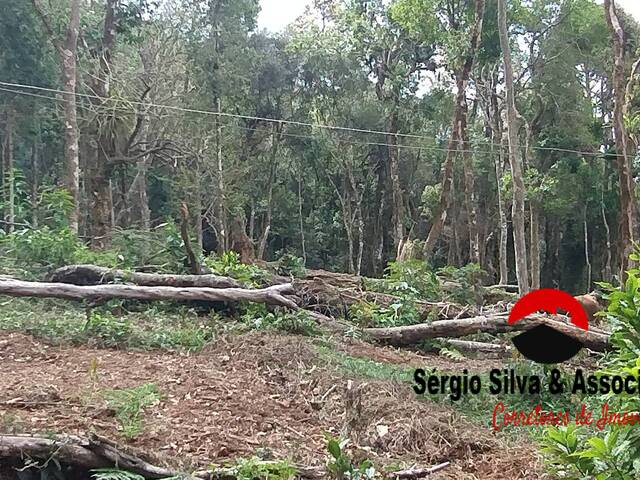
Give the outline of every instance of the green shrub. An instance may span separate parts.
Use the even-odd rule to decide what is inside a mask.
[[[249,304],[241,318],[242,322],[254,329],[262,330],[267,329],[300,335],[313,336],[319,333],[316,322],[303,310],[299,310],[294,312],[278,310],[274,312],[269,312],[264,304]]]
[[[487,274],[478,264],[472,263],[460,268],[449,266],[445,267],[438,270],[437,274],[443,285],[447,284],[447,300],[462,304],[482,304],[483,300],[484,290],[482,283]]]
[[[240,257],[238,253],[234,251],[228,251],[219,256],[214,254],[205,259],[205,264],[215,273],[219,275],[231,277],[248,285],[256,286],[264,282],[269,276],[268,272],[254,265],[244,264],[240,261]]]
[[[338,480],[369,480],[375,478],[376,471],[371,461],[366,459],[357,464],[351,459],[346,450],[347,445],[349,444],[349,440],[341,440],[329,436],[327,439],[327,449],[331,457],[327,464],[327,469],[333,479]]]
[[[619,426],[607,427],[602,433],[591,426],[578,429],[574,427],[548,429],[541,441],[549,468],[558,478],[587,478],[621,480],[640,478],[640,433],[637,426]],[[604,358],[601,364],[601,374],[640,377],[640,270],[633,269],[628,272],[628,277],[623,288],[613,288],[609,285],[600,284],[610,292],[605,297],[609,302],[605,314],[608,323],[613,329],[610,341],[614,348],[613,352]],[[637,395],[621,394],[596,397],[599,402],[608,402],[611,411],[629,412],[640,410],[640,401]],[[633,254],[631,259],[639,262],[640,256]]]
[[[114,410],[124,436],[128,438],[133,438],[137,436],[141,433],[143,426],[142,412],[144,408],[152,405],[160,400],[161,396],[154,384],[145,384],[138,387],[124,389],[112,390],[104,392],[104,397],[107,403],[108,407]]]
[[[306,269],[304,264],[304,260],[300,257],[290,254],[285,254],[278,260],[277,264],[276,273],[279,275],[287,276],[291,276],[297,278],[303,277],[306,273]]]

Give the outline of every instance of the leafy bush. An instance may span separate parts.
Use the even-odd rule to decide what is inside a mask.
[[[301,310],[293,312],[279,310],[275,312],[269,312],[264,304],[249,304],[246,308],[246,312],[242,315],[241,320],[247,325],[254,329],[270,329],[293,334],[310,336],[317,335],[319,331],[315,322],[306,312]]]
[[[390,262],[385,270],[385,274],[382,280],[375,280],[367,286],[376,291],[397,295],[405,297],[410,296],[424,300],[435,300],[440,298],[441,294],[440,282],[435,274],[429,267],[427,263],[421,260],[408,260],[400,262]]]
[[[143,427],[142,410],[160,400],[161,396],[154,384],[145,384],[138,387],[132,388],[108,391],[104,393],[104,397],[107,403],[108,407],[114,410],[124,436],[128,438],[133,438],[137,436],[141,433]]]
[[[265,281],[269,276],[268,272],[254,265],[244,264],[240,261],[240,257],[238,253],[234,251],[228,251],[219,256],[213,254],[205,259],[205,263],[215,274],[231,277],[248,285],[256,286]]]
[[[338,480],[368,480],[374,478],[376,471],[371,461],[366,459],[356,465],[349,456],[346,448],[350,441],[347,440],[340,440],[332,437],[328,437],[327,442],[327,449],[331,457],[327,464],[327,468],[333,479]]]
[[[619,480],[640,478],[640,434],[636,426],[613,426],[601,432],[590,427],[547,430],[542,440],[550,470],[560,478],[589,478]],[[614,329],[609,342],[615,347],[613,353],[606,357],[601,364],[601,374],[640,377],[640,270],[633,269],[628,272],[628,276],[624,286],[616,289],[608,285],[600,284],[610,292],[605,296],[609,303],[605,315],[608,323]],[[640,404],[637,395],[619,394],[599,397],[599,401],[608,401],[611,411],[627,412],[640,410]],[[635,261],[640,260],[640,256],[636,253],[631,258]]]
[[[291,276],[297,278],[303,277],[306,273],[305,263],[303,259],[294,255],[289,254],[285,254],[278,260],[277,264],[276,273],[280,275],[287,276]]]
[[[364,328],[373,327],[387,327],[407,325],[419,323],[421,319],[413,296],[408,295],[403,298],[399,298],[398,301],[386,306],[364,301],[359,302],[350,306],[349,311],[349,318],[358,325]]]
[[[448,299],[457,303],[464,304],[482,304],[484,291],[482,284],[482,280],[486,277],[486,273],[478,264],[472,263],[460,268],[449,266],[445,267],[438,270],[437,275],[441,280],[442,284],[447,286]]]

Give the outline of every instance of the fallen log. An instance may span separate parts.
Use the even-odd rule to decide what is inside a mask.
[[[51,282],[72,284],[84,286],[89,286],[114,283],[130,283],[141,286],[199,287],[218,288],[237,288],[242,286],[239,282],[232,278],[210,274],[196,275],[184,275],[132,272],[118,269],[114,269],[86,264],[65,266],[57,269],[47,276],[47,280]]]
[[[87,438],[72,436],[58,436],[54,438],[23,435],[0,435],[0,459],[22,459],[26,456],[45,461],[54,457],[58,462],[88,470],[101,468],[114,467],[141,475],[146,478],[157,479],[177,476],[178,472],[151,464],[133,455],[124,452],[118,449],[111,443],[97,437]]]
[[[404,346],[413,345],[425,340],[435,338],[458,338],[477,333],[503,333],[527,330],[541,324],[546,324],[580,341],[588,348],[595,351],[604,351],[608,348],[609,336],[598,331],[585,331],[565,322],[564,317],[556,315],[551,317],[538,314],[534,314],[510,326],[507,322],[507,315],[479,316],[454,320],[441,320],[427,324],[382,328],[368,328],[363,331],[373,339],[396,346]]]
[[[299,309],[298,305],[283,295],[293,291],[292,284],[283,284],[261,289],[227,288],[201,288],[191,287],[145,286],[113,284],[92,286],[82,286],[60,283],[31,282],[4,278],[0,278],[0,295],[31,297],[60,298],[74,300],[88,300],[93,301],[113,299],[154,300],[189,301],[222,301],[233,302],[246,301],[287,307],[293,309]]]
[[[431,467],[425,468],[415,468],[393,472],[386,474],[386,477],[390,479],[414,479],[423,478],[429,476],[442,470],[450,466],[452,464],[449,462],[445,462]]]
[[[447,344],[463,352],[497,354],[502,354],[509,353],[513,347],[506,345],[491,343],[472,341],[453,339],[446,339],[446,344]]]

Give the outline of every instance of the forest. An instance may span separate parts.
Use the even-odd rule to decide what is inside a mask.
[[[639,398],[640,360],[640,188],[640,21],[611,0],[314,0],[280,32],[258,27],[261,0],[0,0],[0,377],[0,478],[27,480],[261,479],[322,478],[361,480],[379,478],[626,480],[640,478]],[[560,311],[530,312],[514,325],[508,315],[520,297],[542,289],[557,289],[574,296],[588,316],[588,330]],[[522,353],[517,339],[544,327],[577,343],[579,353],[565,363],[538,363]],[[566,412],[564,423],[539,423],[541,412]],[[539,389],[513,387],[516,376],[540,379]],[[477,392],[456,390],[471,377],[477,380]],[[503,375],[513,388],[486,389]],[[593,387],[570,385],[590,374]],[[443,388],[427,387],[436,371]],[[603,422],[580,422],[590,411]],[[564,388],[554,392],[555,377],[564,378]]]

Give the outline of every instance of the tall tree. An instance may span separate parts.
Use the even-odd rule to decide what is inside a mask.
[[[63,40],[54,29],[52,20],[39,0],[32,0],[33,5],[44,26],[50,41],[57,51],[59,58],[63,88],[64,127],[65,137],[65,186],[70,194],[73,203],[68,222],[72,232],[78,234],[79,212],[79,181],[80,175],[79,152],[79,139],[80,135],[77,118],[76,92],[77,80],[77,48],[80,25],[80,0],[72,0],[68,3],[70,8],[67,27]]]
[[[614,59],[614,67],[612,77],[612,82],[614,97],[613,126],[616,146],[616,164],[618,172],[620,195],[620,232],[619,237],[620,247],[619,251],[620,257],[620,278],[622,282],[625,277],[629,262],[629,256],[633,247],[634,237],[634,227],[635,209],[633,203],[634,194],[630,160],[631,144],[624,122],[624,111],[626,86],[625,75],[625,35],[620,23],[616,9],[615,0],[604,0],[604,6],[606,19],[612,36]]]
[[[515,252],[516,273],[520,294],[526,294],[529,290],[529,280],[526,245],[525,222],[525,188],[523,178],[520,147],[518,135],[519,115],[516,108],[515,97],[514,79],[510,44],[508,35],[505,0],[498,0],[498,28],[503,59],[506,91],[506,110],[509,158],[511,168],[513,200],[512,207],[513,232]]]

